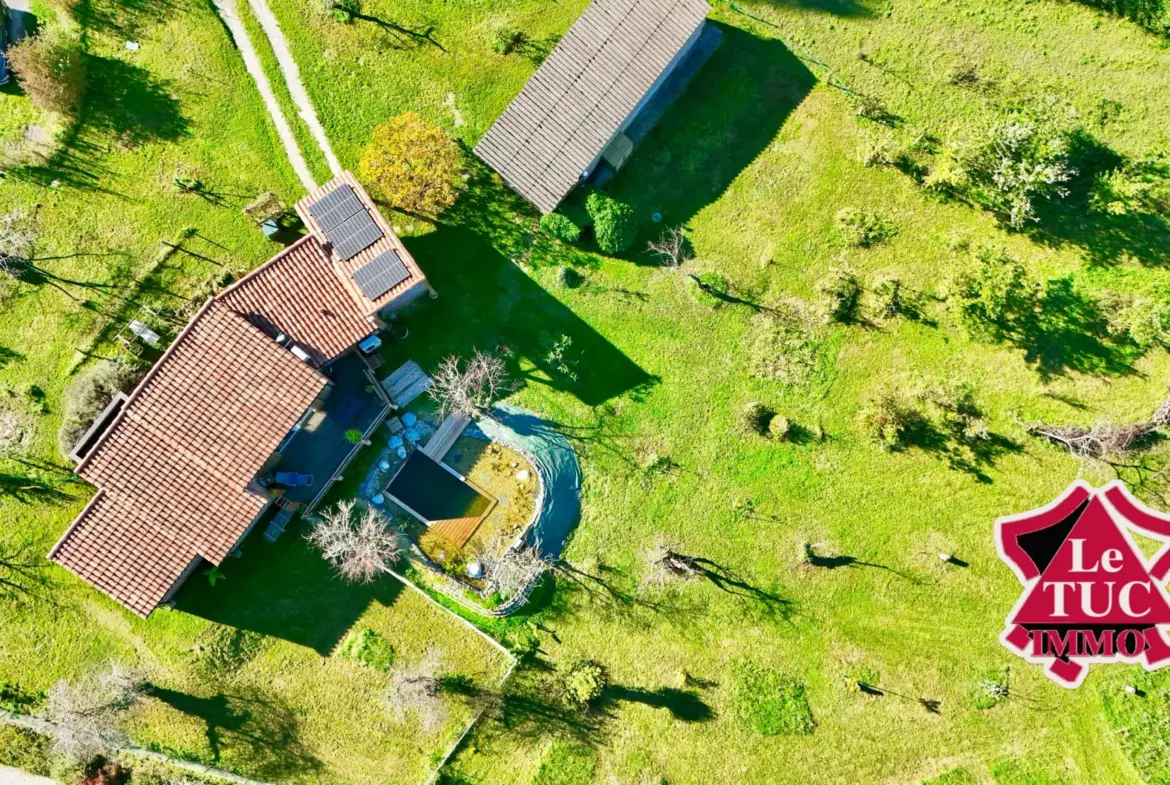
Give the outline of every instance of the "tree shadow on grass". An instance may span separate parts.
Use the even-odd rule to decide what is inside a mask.
[[[716,199],[771,143],[781,126],[817,83],[814,75],[778,40],[760,37],[736,28],[721,25],[723,43],[688,85],[684,96],[668,110],[609,186],[612,194],[633,204],[639,216],[662,213],[664,226],[685,224],[695,213]]]
[[[202,696],[148,684],[147,693],[184,714],[203,720],[206,726],[205,733],[213,764],[219,763],[224,752],[230,752],[230,758],[244,762],[250,774],[263,779],[277,779],[290,776],[311,774],[320,770],[323,764],[307,750],[300,738],[300,720],[292,708],[253,689],[233,694],[220,692],[210,696]]]
[[[950,468],[968,474],[980,483],[992,483],[992,478],[986,471],[993,468],[1003,455],[1022,453],[1023,445],[1005,436],[989,431],[981,436],[970,436],[965,433],[963,422],[956,422],[950,427],[936,424],[925,417],[913,417],[906,426],[900,449],[917,449],[946,461]],[[971,416],[978,418],[982,414],[976,410]]]
[[[1091,209],[1090,202],[1093,186],[1098,177],[1121,168],[1126,162],[1124,157],[1086,132],[1078,131],[1071,135],[1068,160],[1077,173],[1068,184],[1069,192],[1066,197],[1038,203],[1036,211],[1038,221],[1025,228],[1025,233],[1036,242],[1052,247],[1079,246],[1084,249],[1092,263],[1100,265],[1119,264],[1130,258],[1144,265],[1164,266],[1170,263],[1170,216],[1141,212],[1116,213]]]
[[[865,4],[856,0],[763,0],[764,4],[778,8],[817,12],[846,17],[870,17],[874,15],[874,11]],[[732,3],[736,10],[740,10],[737,3]]]
[[[82,30],[108,33],[127,40],[133,40],[136,34],[144,27],[161,23],[173,12],[180,9],[183,4],[182,0],[173,1],[169,0],[81,0],[71,6],[71,13]]]
[[[815,548],[810,544],[806,544],[804,549],[805,561],[810,566],[831,571],[835,569],[861,567],[887,571],[914,584],[920,584],[919,580],[908,574],[902,572],[884,564],[859,560],[855,557],[847,555],[824,555],[816,553]]]
[[[445,53],[447,50],[433,38],[434,25],[425,25],[412,27],[365,13],[349,11],[349,15],[356,20],[371,23],[380,28],[385,35],[390,48],[402,50],[427,45],[433,46]]]
[[[23,504],[48,504],[71,501],[76,497],[59,488],[55,485],[44,480],[27,474],[16,474],[5,472],[0,472],[0,494]]]
[[[178,610],[225,625],[253,631],[309,647],[327,657],[373,601],[390,606],[404,587],[398,580],[387,577],[368,585],[347,583],[335,575],[331,566],[303,540],[304,523],[291,525],[274,544],[262,539],[267,519],[262,519],[244,544],[242,557],[225,559],[219,568],[225,577],[214,586],[198,575],[187,581],[176,598]]]
[[[69,186],[120,195],[98,184],[112,173],[100,161],[114,145],[130,148],[151,142],[177,140],[189,134],[189,125],[167,83],[157,80],[145,69],[119,59],[86,54],[87,89],[77,115],[62,135],[55,149],[45,160],[9,170],[9,176],[45,185],[57,182]]]
[[[667,709],[675,719],[689,723],[710,721],[716,717],[711,708],[695,691],[664,687],[652,691],[642,689],[615,685],[607,688],[601,696],[601,705],[623,702],[641,703],[652,708]]]

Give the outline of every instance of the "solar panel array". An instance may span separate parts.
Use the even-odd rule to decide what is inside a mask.
[[[354,272],[353,278],[367,298],[373,301],[392,289],[396,285],[409,277],[409,273],[396,250],[391,249],[381,253],[368,263]]]
[[[334,229],[347,219],[362,210],[362,205],[352,188],[348,185],[342,185],[308,206],[308,210],[324,231],[328,232]]]
[[[309,212],[325,232],[330,242],[342,260],[348,260],[384,236],[350,186],[342,185],[308,206]]]

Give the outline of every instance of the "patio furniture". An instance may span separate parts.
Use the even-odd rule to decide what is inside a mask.
[[[394,371],[381,382],[391,401],[396,407],[400,408],[406,405],[431,387],[432,381],[415,361],[410,360]]]
[[[289,487],[307,487],[313,485],[313,475],[293,472],[275,472],[275,483]]]
[[[283,532],[292,518],[295,510],[289,506],[282,506],[272,520],[266,529],[264,535],[264,539],[270,543],[274,543]]]

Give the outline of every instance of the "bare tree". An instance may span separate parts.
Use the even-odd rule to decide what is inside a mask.
[[[415,714],[424,730],[430,734],[442,729],[448,718],[447,708],[442,698],[442,683],[439,673],[441,662],[441,653],[433,645],[428,648],[419,662],[413,666],[394,669],[391,674],[390,682],[383,699],[399,723],[404,721],[408,713]]]
[[[677,552],[671,543],[659,542],[642,552],[642,558],[645,564],[645,574],[639,587],[639,591],[662,588],[672,583],[692,580],[705,574],[695,558]]]
[[[507,547],[508,534],[501,532],[495,539],[484,547],[478,557],[484,569],[485,577],[493,591],[497,592],[504,597],[514,597],[524,591],[553,567],[554,562],[552,557],[541,553],[539,540],[530,546],[522,544],[516,547]]]
[[[76,761],[85,761],[101,754],[108,754],[127,744],[128,738],[121,726],[122,717],[144,694],[145,683],[136,671],[112,662],[107,670],[78,682],[71,682],[63,679],[54,684],[48,693],[47,714],[54,740],[54,750],[65,758]]]
[[[1159,429],[1170,425],[1170,396],[1155,409],[1149,419],[1135,423],[1117,426],[1102,421],[1092,427],[1049,425],[1042,422],[1025,423],[1015,418],[1030,434],[1039,436],[1068,449],[1075,457],[1086,459],[1120,458],[1131,452],[1150,437]]]
[[[681,226],[665,229],[658,240],[649,242],[646,248],[650,253],[658,257],[664,267],[677,268],[691,260],[693,256],[689,242],[686,237]]]
[[[305,537],[332,564],[343,579],[352,582],[369,583],[389,571],[409,547],[406,535],[379,510],[352,500],[343,500],[325,512]]]
[[[492,403],[515,389],[515,384],[508,377],[504,361],[498,357],[477,350],[466,363],[456,356],[449,356],[440,362],[437,370],[432,376],[432,384],[428,391],[431,398],[439,405],[441,418],[459,412],[473,419],[488,415]]]

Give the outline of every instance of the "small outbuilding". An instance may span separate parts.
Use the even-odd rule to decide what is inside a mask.
[[[509,186],[543,213],[551,213],[580,182],[611,173],[623,165],[638,142],[719,43],[720,31],[705,24],[710,8],[705,0],[594,0],[475,148],[477,155],[498,172]]]

